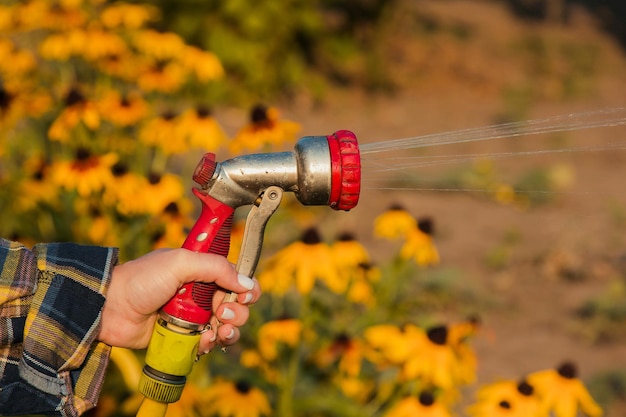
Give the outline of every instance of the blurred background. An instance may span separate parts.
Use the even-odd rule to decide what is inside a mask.
[[[410,306],[391,313],[397,300],[372,310],[368,325],[377,324],[376,316],[401,324],[414,321],[426,327],[480,316],[480,333],[471,340],[477,361],[475,382],[466,385],[452,407],[461,415],[480,384],[513,379],[569,361],[576,363],[579,376],[609,417],[626,414],[626,209],[624,144],[626,139],[626,4],[620,0],[288,0],[272,2],[192,0],[114,3],[95,0],[7,1],[0,7],[0,31],[8,36],[0,42],[0,127],[2,131],[0,214],[21,219],[0,225],[3,236],[30,243],[57,239],[120,246],[125,260],[160,246],[179,246],[197,211],[197,202],[188,194],[192,169],[203,151],[216,152],[220,158],[255,151],[290,149],[300,135],[326,135],[340,129],[354,130],[362,145],[390,142],[389,148],[364,154],[363,187],[359,206],[347,214],[289,206],[270,223],[264,255],[267,259],[298,238],[299,232],[315,224],[325,241],[334,241],[342,231],[353,234],[383,271],[382,277],[404,292]],[[403,282],[394,273],[400,244],[374,236],[374,221],[394,205],[425,221],[440,259],[432,264],[413,266]],[[395,149],[392,140],[436,135],[442,141],[462,129],[501,126],[517,126],[520,134],[488,141],[461,132],[451,145]],[[130,396],[111,381],[104,404],[93,415],[126,415],[119,405]],[[313,409],[305,402],[309,415],[392,415],[390,409]],[[248,332],[255,335],[271,306],[262,305]],[[544,133],[524,136],[529,120],[543,120]],[[238,360],[219,354],[214,376]],[[137,173],[139,183],[126,187],[117,182],[128,172]],[[172,150],[169,134],[185,135],[185,145]],[[272,401],[271,381],[258,377]],[[84,183],[69,181],[79,166]],[[180,415],[213,415],[193,408]],[[273,138],[258,134],[268,127]],[[114,11],[116,5],[138,6]],[[148,184],[155,187],[136,197]]]

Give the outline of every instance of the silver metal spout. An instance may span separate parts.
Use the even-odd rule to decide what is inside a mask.
[[[260,154],[253,154],[236,157],[217,164],[215,172],[204,188],[210,196],[233,208],[253,204],[258,197],[270,186],[277,186],[288,192],[293,192],[301,203],[305,205],[327,205],[330,199],[332,167],[330,151],[327,138],[323,136],[308,136],[300,139],[292,152],[284,152]]]

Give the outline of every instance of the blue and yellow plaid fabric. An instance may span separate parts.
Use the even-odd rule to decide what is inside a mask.
[[[118,249],[63,243],[39,244],[31,250],[18,243],[0,239],[0,415],[47,414],[66,416],[77,416],[95,406],[103,383],[110,347],[97,341],[101,313],[112,270],[118,260]]]

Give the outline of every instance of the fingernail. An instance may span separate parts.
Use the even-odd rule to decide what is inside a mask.
[[[235,315],[234,311],[228,308],[224,308],[223,312],[221,316],[220,315],[221,319],[228,320],[232,319],[236,316]]]
[[[231,332],[224,338],[228,339],[232,339],[235,335],[235,330],[233,329],[231,329]]]
[[[210,342],[215,342],[217,339],[217,333],[215,332],[214,331],[210,339]]]
[[[206,350],[202,353],[205,354],[211,353],[210,352],[210,350]]]
[[[245,297],[242,303],[245,304],[247,304],[251,302],[253,298],[253,294],[250,292],[249,292],[245,294]]]
[[[254,282],[251,278],[246,276],[242,274],[238,274],[238,280],[239,284],[246,288],[248,290],[252,290],[254,287]]]

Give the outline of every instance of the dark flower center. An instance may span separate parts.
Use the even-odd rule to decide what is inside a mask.
[[[430,328],[427,332],[427,336],[429,340],[435,344],[440,345],[445,345],[447,340],[448,330],[446,326],[437,326]]]
[[[80,104],[86,101],[85,97],[82,94],[78,89],[74,88],[72,88],[65,97],[64,102],[67,108],[77,104]]]
[[[313,245],[318,244],[321,242],[321,238],[317,229],[313,227],[311,227],[305,231],[302,238],[302,242],[309,245]]]
[[[242,394],[246,394],[250,391],[252,387],[251,386],[248,382],[243,380],[240,380],[235,383],[235,387],[238,392]]]
[[[578,371],[577,373],[577,368],[575,364],[571,362],[566,362],[562,364],[557,368],[557,370],[558,374],[567,379],[573,379],[577,377]]]
[[[267,114],[268,108],[265,106],[260,104],[256,104],[252,109],[250,115],[250,119],[252,123],[257,124],[261,124],[269,121],[269,119]]]
[[[435,399],[432,393],[428,392],[422,392],[419,397],[419,403],[425,406],[430,406],[434,404],[435,400]]]
[[[525,381],[522,381],[518,384],[517,389],[519,393],[525,396],[529,396],[533,395],[534,391],[534,389],[532,385]]]

